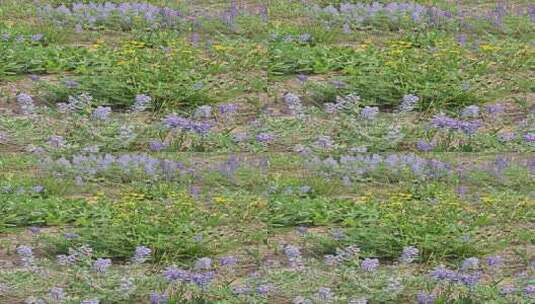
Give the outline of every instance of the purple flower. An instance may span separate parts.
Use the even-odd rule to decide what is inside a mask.
[[[98,106],[92,113],[92,118],[96,120],[107,120],[112,111],[111,107]]]
[[[150,295],[150,304],[167,304],[168,302],[168,296],[164,294],[161,294],[157,292],[152,292]]]
[[[34,260],[34,257],[32,248],[28,246],[20,245],[22,246],[17,247],[16,250],[17,253],[21,259],[22,263],[25,267],[28,267],[32,265]]]
[[[454,279],[457,277],[457,273],[454,271],[449,269],[442,265],[435,267],[430,273],[431,277],[432,277],[438,280],[449,280]]]
[[[24,115],[32,114],[34,111],[35,107],[34,102],[31,96],[27,94],[23,93],[19,93],[16,97],[17,102],[21,110]]]
[[[256,135],[256,140],[261,143],[266,143],[270,142],[274,139],[274,135],[270,133],[260,133]]]
[[[238,259],[234,256],[225,256],[220,258],[220,265],[223,266],[233,266],[237,264],[238,263]]]
[[[43,39],[44,35],[45,34],[39,33],[37,34],[35,34],[30,37],[31,41],[36,42],[41,41]]]
[[[203,258],[198,259],[195,264],[195,269],[198,270],[208,270],[211,268],[212,264],[212,259],[207,257],[203,257]]]
[[[477,269],[479,266],[479,259],[475,257],[471,257],[464,260],[462,265],[462,269],[465,270]]]
[[[248,294],[252,292],[251,288],[242,286],[234,286],[236,287],[232,287],[232,290],[233,294],[237,295]]]
[[[487,105],[485,108],[488,113],[492,115],[500,114],[504,112],[506,107],[501,104],[497,103],[498,104]]]
[[[86,300],[84,300],[79,304],[98,304],[101,302],[97,299],[90,299]]]
[[[197,119],[207,119],[211,117],[212,115],[212,107],[208,105],[198,107],[195,111],[194,116]]]
[[[461,46],[465,46],[467,41],[467,35],[465,34],[459,34],[457,37],[457,41]]]
[[[52,147],[55,148],[60,149],[58,148],[63,148],[66,146],[66,142],[64,138],[62,136],[52,135],[53,136],[49,136],[47,140],[47,144]]]
[[[379,260],[377,259],[373,259],[367,258],[361,262],[361,269],[362,269],[367,272],[374,272],[379,266]]]
[[[93,270],[100,273],[105,273],[111,265],[112,264],[111,259],[99,258],[93,264]]]
[[[57,255],[56,258],[56,260],[58,264],[63,266],[70,265],[74,264],[76,261],[76,257],[72,255]]]
[[[190,121],[184,117],[178,116],[175,114],[168,114],[163,120],[164,123],[167,128],[179,128],[183,129],[189,127],[190,123]]]
[[[416,247],[412,246],[407,246],[409,247],[404,247],[400,259],[403,263],[410,263],[414,261],[419,255],[419,251]]]
[[[529,297],[531,297],[535,296],[535,285],[527,285],[523,290],[524,294]]]
[[[329,150],[334,148],[334,143],[330,136],[319,136],[314,143],[313,146],[318,149],[323,150]]]
[[[434,149],[434,145],[433,144],[426,141],[422,139],[421,139],[417,142],[416,146],[419,151],[425,152],[429,152],[433,150]]]
[[[300,74],[298,76],[297,74],[297,79],[302,83],[306,82],[308,78],[306,75]]]
[[[132,107],[132,111],[135,112],[142,112],[146,110],[149,107],[152,100],[152,99],[150,96],[142,94],[139,94],[135,96],[135,102],[133,106]]]
[[[28,76],[30,77],[29,78],[33,81],[39,81],[40,79],[38,75],[33,74]]]
[[[133,258],[132,256],[132,261],[137,264],[140,264],[145,262],[150,256],[151,252],[152,252],[150,248],[143,246],[138,246],[135,248],[135,252]]]
[[[516,134],[512,132],[505,132],[503,133],[499,133],[498,136],[498,140],[502,142],[508,142],[512,141],[516,139]]]
[[[477,272],[473,273],[464,273],[458,274],[456,278],[451,281],[456,282],[460,282],[469,287],[472,287],[476,285],[479,281],[481,277],[481,273],[480,272]]]
[[[71,79],[67,79],[63,81],[63,85],[64,83],[65,87],[73,89],[71,88],[77,88],[80,84],[76,81]]]
[[[321,303],[328,303],[332,301],[334,297],[334,296],[330,288],[324,287],[320,287],[318,290],[317,294],[316,294],[318,299],[320,302]]]
[[[420,99],[418,96],[412,94],[408,94],[403,96],[402,102],[400,105],[400,111],[403,112],[408,112],[413,111],[417,104]]]
[[[199,33],[195,32],[193,32],[190,37],[190,41],[193,46],[197,46],[201,39],[201,37]]]
[[[255,288],[257,294],[261,295],[265,295],[273,291],[274,288],[272,284],[264,284],[257,286],[256,289]]]
[[[480,112],[480,108],[474,104],[463,109],[462,113],[462,117],[469,118],[473,118],[478,117]]]
[[[379,111],[378,107],[371,107],[367,106],[363,108],[360,114],[362,118],[369,120],[373,120],[378,115]]]
[[[205,288],[210,284],[214,277],[214,273],[215,272],[211,271],[210,272],[198,273],[193,273],[191,276],[191,281],[199,287],[204,289]]]
[[[165,269],[163,273],[164,277],[169,281],[177,281],[186,282],[190,280],[192,275],[189,271],[178,268],[174,266],[170,266]]]
[[[300,250],[298,247],[291,245],[286,245],[284,248],[284,252],[288,259],[290,267],[299,270],[304,268],[304,267],[301,255]]]
[[[60,302],[61,301],[65,298],[64,289],[59,287],[54,287],[49,290],[49,297],[54,301]]]
[[[159,140],[153,140],[149,142],[149,149],[152,151],[157,152],[162,150],[166,148],[167,146],[165,143]]]
[[[504,295],[508,295],[513,293],[516,292],[517,289],[514,286],[510,285],[505,285],[507,286],[503,286],[500,290],[500,294]]]
[[[43,193],[45,191],[45,187],[41,185],[37,185],[37,186],[32,187],[32,191],[35,193]]]
[[[237,104],[230,103],[228,104],[222,104],[218,106],[218,110],[220,115],[228,115],[233,114],[237,112],[239,107],[238,106]]]
[[[291,93],[286,93],[283,97],[283,99],[286,104],[292,115],[300,116],[303,115],[303,105],[300,98],[296,95]]]
[[[535,143],[535,133],[526,133],[523,137],[524,140],[529,143]]]
[[[436,300],[436,297],[432,294],[431,294],[424,292],[419,292],[417,295],[417,303],[420,304],[434,304]]]
[[[503,258],[500,256],[490,256],[492,257],[488,257],[486,261],[487,261],[487,265],[493,267],[499,267],[503,262]]]
[[[431,121],[431,125],[436,128],[454,131],[461,131],[469,135],[474,134],[481,126],[481,121],[477,120],[469,121],[463,121],[448,117],[442,114],[434,116]]]
[[[36,234],[41,232],[39,231],[41,231],[39,227],[32,226],[28,228],[31,231],[29,232]]]

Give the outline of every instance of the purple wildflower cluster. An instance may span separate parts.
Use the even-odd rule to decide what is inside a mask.
[[[221,266],[233,266],[237,264],[238,262],[238,258],[234,256],[224,256],[219,259],[219,262]]]
[[[378,268],[380,264],[378,259],[374,258],[367,258],[362,261],[360,266],[362,270],[366,271],[367,272],[373,272]]]
[[[403,251],[400,258],[400,261],[407,264],[412,262],[416,259],[417,259],[419,255],[419,251],[416,247],[412,246],[408,246],[403,248]]]
[[[336,102],[334,103],[326,103],[325,106],[325,111],[330,114],[335,113],[339,111],[349,111],[355,109],[360,101],[360,97],[354,94],[350,94],[346,96],[337,96],[336,98]]]
[[[374,120],[379,113],[379,108],[377,107],[371,107],[367,106],[363,108],[360,113],[361,118],[368,120]]]
[[[149,107],[152,100],[152,98],[150,96],[142,94],[139,94],[135,96],[135,101],[131,109],[134,112],[142,112],[146,110]]]
[[[101,155],[87,155],[79,154],[73,156],[70,160],[62,157],[56,160],[47,159],[42,163],[46,168],[51,170],[58,175],[65,175],[72,174],[80,176],[84,179],[90,178],[100,174],[113,171],[122,173],[127,175],[144,174],[154,178],[160,178],[171,179],[177,177],[187,170],[182,163],[172,160],[154,158],[145,154],[125,154],[117,156],[109,154]]]
[[[23,266],[28,267],[32,266],[34,263],[34,257],[33,250],[31,247],[22,245],[18,247],[17,246],[16,251],[17,253],[21,259]]]
[[[478,117],[480,113],[480,108],[474,104],[463,109],[461,115],[464,118],[476,118]]]
[[[134,255],[132,258],[132,262],[136,264],[141,264],[148,260],[152,251],[151,250],[150,248],[143,246],[137,246],[135,249]]]
[[[335,144],[333,140],[332,140],[330,136],[319,136],[313,144],[313,147],[319,150],[325,151],[328,150],[332,150],[335,146]]]
[[[208,257],[204,257],[198,259],[195,264],[194,267],[195,270],[210,270],[212,267],[212,259]]]
[[[335,296],[331,289],[327,287],[320,287],[315,295],[315,297],[318,301],[320,303],[330,303],[334,300]]]
[[[418,96],[411,94],[406,94],[408,95],[404,95],[401,103],[399,107],[400,112],[409,112],[413,111],[415,107],[416,107],[420,99]]]
[[[201,135],[206,135],[210,130],[213,126],[209,122],[192,120],[175,114],[169,114],[164,118],[163,122],[166,127],[170,129],[177,129],[183,131],[195,133]]]
[[[72,112],[77,112],[84,111],[90,108],[91,105],[93,101],[93,97],[88,94],[84,93],[81,94],[77,96],[69,96],[68,98],[68,102],[66,103],[58,103],[57,106],[59,111],[63,113]]]
[[[308,160],[308,165],[319,170],[323,175],[332,176],[340,176],[349,178],[369,175],[382,169],[388,170],[388,174],[400,175],[408,171],[419,178],[436,178],[451,174],[451,165],[435,159],[425,159],[413,154],[399,154],[383,155],[373,154],[371,155],[343,155],[337,160],[331,157],[322,160],[315,156]]]
[[[430,272],[430,276],[437,280],[442,281],[461,284],[471,287],[475,286],[479,281],[481,277],[481,273],[482,272],[478,271],[479,267],[479,260],[476,258],[469,258],[463,262],[463,266],[461,267],[461,271],[457,271],[449,269],[442,265],[436,267]]]
[[[58,287],[54,287],[50,289],[48,294],[49,296],[53,301],[60,302],[65,299],[65,293],[63,288]]]
[[[194,272],[175,267],[176,266],[170,266],[164,270],[163,274],[166,279],[171,282],[178,281],[180,282],[194,284],[201,288],[206,288],[210,284],[213,279],[215,274],[213,271],[201,272]]]
[[[442,23],[448,20],[452,17],[451,13],[437,8],[424,6],[414,3],[402,3],[394,2],[383,4],[376,1],[371,3],[359,3],[355,4],[349,3],[342,3],[339,8],[330,5],[326,7],[322,8],[316,5],[312,7],[312,11],[317,14],[341,19],[351,23],[362,24],[366,24],[382,17],[386,17],[388,21],[397,23],[403,20],[411,20],[415,23],[428,24],[433,24]]]
[[[52,148],[57,149],[65,148],[67,146],[67,142],[66,141],[62,136],[52,135],[53,136],[49,136],[46,142],[46,144]]]
[[[23,93],[21,93],[16,96],[16,100],[21,110],[22,114],[27,115],[31,114],[35,111],[35,107],[33,99],[30,95]]]
[[[428,152],[432,151],[435,147],[433,143],[422,139],[421,139],[417,141],[416,146],[418,150],[424,152]]]
[[[150,295],[150,304],[167,304],[169,300],[168,296],[166,294],[162,294],[157,292],[152,292]]]
[[[535,143],[535,133],[529,132],[531,133],[527,133],[523,135],[523,139],[528,143]]]
[[[167,149],[167,145],[166,143],[161,141],[162,140],[151,140],[149,143],[149,149],[154,152],[157,152],[165,149],[166,147]]]
[[[326,264],[331,265],[336,265],[358,259],[360,252],[360,248],[354,245],[353,245],[343,248],[337,248],[336,250],[336,254],[334,255],[326,255],[324,258]]]
[[[276,137],[272,134],[267,132],[260,132],[262,133],[258,133],[255,138],[256,138],[256,141],[260,143],[268,143],[274,140],[275,138]]]
[[[220,116],[227,117],[231,117],[238,112],[239,108],[239,105],[234,103],[228,103],[226,104],[222,104],[218,105],[218,113]]]
[[[204,105],[199,107],[195,110],[193,117],[194,117],[197,119],[209,119],[212,117],[213,113],[213,108],[210,106],[208,105]]]
[[[98,106],[93,112],[91,116],[91,118],[95,120],[99,120],[104,121],[108,119],[112,111],[111,107]]]
[[[432,294],[424,292],[419,292],[417,295],[417,303],[420,304],[434,304],[436,300],[436,296]]]
[[[304,267],[304,265],[301,253],[299,248],[295,246],[291,245],[285,245],[283,249],[286,256],[288,260],[290,268],[297,270],[302,270]]]
[[[283,99],[290,112],[291,115],[299,117],[302,117],[304,113],[304,108],[301,99],[297,95],[287,92],[283,97]]]
[[[93,270],[96,272],[103,273],[107,272],[109,268],[112,264],[111,259],[102,258],[98,258],[93,264]]]
[[[115,4],[110,2],[100,3],[91,2],[89,3],[76,3],[69,7],[62,5],[58,7],[54,7],[47,5],[39,8],[38,12],[40,17],[52,21],[61,25],[77,25],[78,28],[94,28],[100,26],[112,26],[116,25],[122,29],[131,29],[138,23],[153,29],[160,28],[174,28],[180,25],[183,19],[182,15],[179,11],[166,7],[160,7],[147,3],[126,2]]]
[[[23,42],[35,43],[42,42],[44,37],[45,37],[44,34],[40,33],[33,34],[27,35],[20,35],[12,36],[11,34],[7,33],[3,33],[0,37],[0,41],[5,42],[25,43]]]
[[[432,127],[439,129],[447,130],[452,131],[459,131],[464,133],[468,135],[473,135],[480,128],[482,124],[480,120],[465,121],[452,118],[442,114],[438,114],[433,117],[431,121]]]
[[[57,263],[60,265],[72,265],[81,262],[86,261],[90,261],[92,257],[93,253],[92,248],[86,245],[83,245],[77,248],[69,248],[68,255],[60,255],[56,256]]]

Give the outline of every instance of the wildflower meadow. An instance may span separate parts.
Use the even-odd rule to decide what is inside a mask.
[[[104,304],[125,303],[170,304],[368,304],[391,303],[442,304],[535,304],[535,3],[527,0],[417,0],[402,2],[362,0],[0,0],[0,304]]]

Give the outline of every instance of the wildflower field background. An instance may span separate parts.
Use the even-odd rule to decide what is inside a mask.
[[[412,2],[337,0],[191,0],[132,2],[89,0],[0,0],[0,303],[153,303],[249,303],[336,304],[415,303],[424,304],[535,303],[535,6],[531,1],[449,0],[419,0]]]

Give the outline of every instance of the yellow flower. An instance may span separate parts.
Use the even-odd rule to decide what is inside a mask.
[[[481,50],[491,52],[497,51],[501,49],[500,47],[495,46],[488,44],[483,44],[481,45],[480,46]]]
[[[223,197],[219,196],[218,197],[214,197],[214,202],[217,204],[224,204],[228,201]]]

